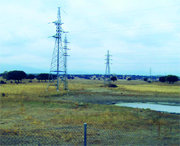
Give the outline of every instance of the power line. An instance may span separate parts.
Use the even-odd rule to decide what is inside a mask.
[[[172,25],[176,24],[176,25],[180,24],[180,22],[172,22],[164,24],[162,23],[156,23],[148,24],[144,24],[137,26],[130,25],[128,26],[129,25],[124,26],[126,25],[122,26],[124,25],[113,26],[109,27],[109,26],[103,29],[99,30],[94,30],[94,27],[91,31],[91,29],[85,31],[87,32],[89,31],[90,33],[94,33],[109,32],[110,30],[111,34],[113,29],[116,33],[119,29],[119,31],[126,30],[124,31],[128,30],[126,31],[136,30],[140,30],[148,28],[155,28],[151,25],[166,26]],[[83,31],[71,31],[71,33],[80,33]],[[98,26],[101,27],[103,26]]]
[[[174,7],[179,8],[180,6],[180,5],[170,5],[166,7],[158,7],[143,9],[139,9],[135,10],[134,8],[134,10],[126,11],[120,11],[124,14],[132,13],[134,15],[137,13],[143,13],[141,12],[145,13],[146,11],[146,13],[153,10],[160,10],[161,9],[162,10],[163,9],[176,8]]]

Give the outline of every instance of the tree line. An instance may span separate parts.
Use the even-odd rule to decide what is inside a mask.
[[[4,72],[2,75],[3,79],[10,80],[12,80],[16,83],[21,83],[23,79],[29,79],[31,81],[36,78],[38,81],[47,81],[49,78],[49,74],[45,73],[42,73],[37,75],[31,74],[27,74],[23,71],[13,70],[15,71]]]
[[[16,83],[18,83],[22,82],[23,79],[27,79],[31,80],[28,82],[32,82],[32,80],[36,78],[39,82],[44,81],[46,82],[47,80],[52,79],[56,79],[56,75],[54,75],[54,74],[50,76],[48,73],[42,73],[35,75],[37,74],[27,74],[23,71],[14,70],[14,71],[5,72],[2,74],[1,74],[4,79],[8,80],[12,80]],[[159,77],[159,81],[162,82],[167,82],[171,84],[178,81],[180,79],[176,76],[174,75],[167,75],[169,76],[165,76]],[[117,80],[117,76],[113,75],[110,78],[110,80],[115,81]],[[74,79],[75,76],[80,77],[77,75],[68,75],[68,79]],[[87,79],[91,79],[91,76],[93,75],[89,75],[85,76],[84,74],[84,76],[89,78]],[[0,84],[1,82],[3,83],[4,81],[1,81]]]

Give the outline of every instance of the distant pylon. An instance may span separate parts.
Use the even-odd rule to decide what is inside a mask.
[[[53,37],[55,38],[55,45],[52,58],[50,70],[49,83],[55,80],[55,79],[57,80],[56,89],[58,91],[59,91],[60,83],[60,77],[62,80],[63,83],[64,81],[64,89],[68,90],[66,89],[68,88],[67,85],[67,44],[68,42],[66,41],[65,45],[63,48],[62,36],[64,32],[62,28],[62,24],[63,24],[61,21],[60,7],[58,7],[58,11],[57,20],[53,22],[55,24],[56,28],[56,33]],[[67,40],[67,38],[65,39]],[[54,73],[56,74],[53,74]]]
[[[105,85],[110,84],[110,80],[111,82],[110,77],[110,58],[111,54],[110,56],[109,51],[108,49],[107,53],[105,61],[106,59],[106,68],[105,72],[104,83]]]
[[[152,70],[150,66],[149,73],[150,75],[149,80],[152,81]]]

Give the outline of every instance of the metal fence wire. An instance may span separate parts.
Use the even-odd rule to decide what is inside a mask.
[[[22,129],[14,130],[1,130],[0,133],[0,145],[42,145],[83,145],[83,127],[81,126],[67,126],[63,127],[47,129],[42,129],[26,130]]]
[[[89,125],[83,124],[80,126],[65,126],[56,128],[42,129],[33,129],[29,130],[25,129],[0,129],[0,146],[11,145],[79,145],[77,146],[90,145],[132,145],[145,146],[152,145],[180,145],[180,125],[174,126],[173,125],[173,129],[168,126],[163,126],[159,127],[158,125],[153,125],[149,127],[139,127],[131,128],[127,129],[126,127],[122,128],[123,127],[112,127],[108,125],[102,124],[104,125]]]

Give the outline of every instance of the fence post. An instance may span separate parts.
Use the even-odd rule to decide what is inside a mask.
[[[87,144],[87,136],[86,138],[87,134],[87,123],[84,123],[84,146],[88,145]]]

